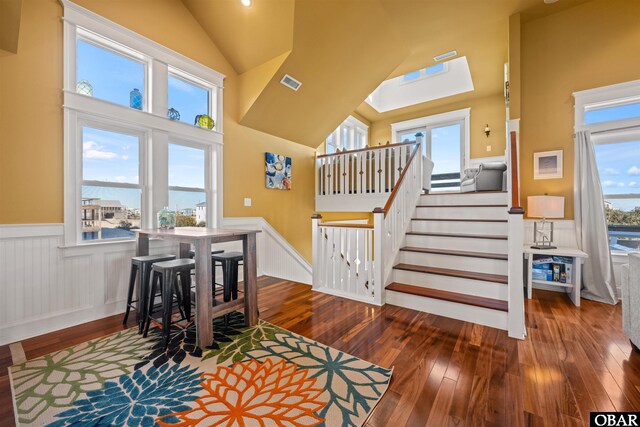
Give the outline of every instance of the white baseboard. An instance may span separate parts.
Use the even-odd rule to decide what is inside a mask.
[[[63,247],[64,224],[18,224],[14,225],[0,225],[0,281],[0,345],[13,342],[124,312],[129,277],[130,257],[135,253],[135,244],[131,242]],[[225,227],[255,229],[262,231],[257,236],[258,273],[303,283],[311,284],[312,278],[311,265],[262,217],[246,218],[224,218],[223,223]],[[153,240],[150,249],[152,253],[176,251],[176,244]],[[224,243],[235,250],[242,250],[239,242]]]

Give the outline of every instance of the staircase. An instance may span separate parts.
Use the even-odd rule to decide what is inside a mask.
[[[421,195],[409,228],[405,235],[405,245],[400,248],[399,255],[392,271],[390,283],[386,287],[385,299],[387,303],[506,330],[508,325],[508,192],[484,192],[480,193],[437,193]]]

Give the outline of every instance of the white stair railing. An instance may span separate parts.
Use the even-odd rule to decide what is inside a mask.
[[[524,303],[523,258],[524,225],[523,220],[524,211],[520,205],[519,178],[519,129],[517,120],[510,120],[508,124],[508,135],[506,155],[508,170],[508,189],[510,200],[510,206],[508,224],[508,335],[513,338],[524,339],[526,335]]]
[[[413,148],[409,162],[383,209],[378,207],[374,211],[374,255],[379,267],[376,271],[375,282],[381,286],[381,291],[386,286],[401,246],[405,238],[405,234],[409,227],[419,198],[422,191],[422,185],[423,159],[420,151],[421,143],[416,143]]]
[[[414,143],[409,146],[407,161],[401,169],[392,191],[389,196],[384,208],[374,209],[374,224],[321,224],[321,215],[315,214],[312,218],[313,273],[313,289],[379,305],[384,304],[384,288],[412,217],[417,201],[422,190],[422,157],[420,153],[421,143]],[[404,148],[400,155],[404,156]]]
[[[345,224],[337,225],[319,223],[322,217],[316,214],[312,217],[313,247],[313,288],[320,291],[372,303],[376,302],[376,292],[374,285],[373,226],[362,224]]]
[[[319,210],[370,211],[376,206],[384,204],[398,181],[409,160],[411,149],[416,143],[402,143],[342,152],[328,155],[321,155],[316,157],[316,205]]]

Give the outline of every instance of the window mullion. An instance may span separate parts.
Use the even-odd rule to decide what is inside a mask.
[[[151,65],[150,82],[151,91],[150,92],[150,103],[151,113],[157,116],[163,117],[167,117],[168,103],[168,95],[167,91],[168,85],[168,65],[165,63],[157,60],[153,60]]]

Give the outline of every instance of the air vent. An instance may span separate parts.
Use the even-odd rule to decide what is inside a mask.
[[[456,50],[453,50],[436,56],[434,57],[434,61],[436,61],[436,62],[456,56],[458,54]]]
[[[281,81],[282,84],[286,86],[295,91],[296,91],[300,88],[301,84],[302,83],[298,81],[289,75],[285,74]]]

